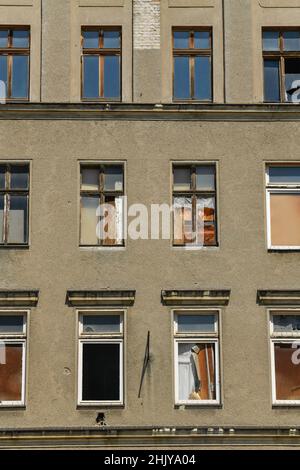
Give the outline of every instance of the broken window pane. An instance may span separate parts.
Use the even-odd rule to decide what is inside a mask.
[[[103,46],[104,48],[119,49],[120,47],[120,32],[118,31],[104,31],[103,34]]]
[[[24,320],[23,315],[0,315],[0,333],[15,333],[13,334],[23,333],[23,322]]]
[[[5,189],[5,178],[6,168],[3,164],[3,166],[0,166],[0,189]]]
[[[178,333],[199,332],[206,332],[211,333],[215,332],[215,315],[195,315],[197,314],[192,315],[191,313],[189,314],[178,315],[177,318]]]
[[[24,166],[20,165],[16,165],[11,167],[11,175],[10,188],[13,189],[28,189],[29,183],[29,176],[28,165]]]
[[[189,56],[181,56],[179,57],[174,57],[174,97],[177,99],[185,99],[190,98],[190,77]]]
[[[215,166],[210,165],[210,166],[201,165],[196,167],[196,187],[197,189],[206,190],[214,190],[215,188]]]
[[[269,60],[265,59],[264,62],[264,100],[267,102],[276,102],[280,101],[280,97],[279,64],[279,60]]]
[[[88,98],[99,98],[99,56],[83,56],[83,75],[84,73],[83,97]]]
[[[264,31],[263,34],[263,50],[266,51],[279,51],[279,32],[275,31]]]
[[[189,48],[189,44],[190,32],[188,31],[174,31],[174,48],[177,49],[187,49]]]
[[[300,32],[298,31],[287,31],[283,33],[284,43],[284,50],[287,51],[300,51]]]
[[[195,31],[194,34],[194,47],[198,49],[209,49],[210,47],[210,32],[208,31]]]
[[[0,401],[22,401],[22,369],[23,345],[18,343],[5,343],[1,342],[0,345]]]
[[[83,47],[89,49],[94,49],[99,48],[99,31],[83,31]]]
[[[28,201],[27,196],[10,195],[10,204],[9,217],[8,224],[9,222],[8,239],[8,243],[15,243],[15,244],[27,242],[28,234],[27,222],[28,218]]]
[[[4,48],[8,47],[8,30],[2,30],[1,28],[0,33],[0,48]]]
[[[215,198],[211,197],[197,196],[197,212],[196,216],[197,230],[197,244],[200,246],[216,245],[216,239],[215,216]]]
[[[83,343],[83,355],[82,359],[83,363],[82,384],[82,400],[87,401],[119,401],[121,397],[120,396],[120,344],[116,343]]]
[[[24,55],[23,56],[19,55],[12,56],[12,91],[11,96],[14,98],[28,98],[28,80],[29,76],[28,73],[29,57]]]
[[[104,56],[104,83],[103,85],[104,89],[104,97],[117,99],[120,98],[120,57],[116,55],[114,56]]]
[[[275,355],[275,367],[276,389],[276,400],[300,400],[300,365],[293,359],[293,355],[297,354],[297,349],[292,346],[296,343],[274,343]]]
[[[173,181],[174,189],[177,190],[190,190],[191,188],[191,171],[190,167],[178,166],[173,168],[174,182]]]
[[[291,102],[293,93],[299,88],[300,88],[300,60],[298,59],[285,59],[285,83],[286,97],[287,101]]]
[[[285,183],[288,184],[300,184],[300,166],[273,166],[273,165],[269,167],[269,182],[272,184],[278,183],[281,184]]]
[[[105,169],[105,181],[104,186],[105,190],[110,191],[122,191],[123,189],[123,168],[120,164],[120,166],[116,165],[111,165],[113,166],[106,166]]]
[[[300,194],[284,193],[278,194],[270,193],[271,235],[271,244],[274,246],[300,246]]]
[[[1,97],[2,99],[7,97],[7,86],[8,68],[7,63],[8,57],[6,56],[0,56],[0,79],[5,85],[5,96],[2,96],[4,94],[2,93]]]
[[[82,319],[83,327],[83,333],[120,333],[120,315],[108,315],[102,314],[100,315],[83,315],[83,321]]]
[[[89,191],[94,190],[98,190],[99,188],[99,169],[95,168],[82,168],[81,173],[82,180],[81,187],[82,190],[87,190]]]
[[[29,46],[29,31],[27,30],[13,30],[12,35],[12,46],[15,48],[28,48]]]
[[[2,195],[0,195],[0,243],[4,242],[3,241],[4,229],[4,196]]]
[[[105,196],[104,218],[103,235],[102,237],[104,245],[121,245],[123,242],[123,197]]]
[[[174,197],[173,206],[174,204],[174,245],[183,245],[187,243],[191,243],[195,241],[195,238],[193,232],[192,204],[192,199],[189,197]]]
[[[99,197],[91,197],[85,196],[81,198],[81,245],[98,245],[97,228],[98,218],[97,214],[97,210],[99,206]]]
[[[212,100],[211,79],[211,58],[203,56],[196,56],[194,59],[194,98],[200,100]]]
[[[179,401],[196,400],[216,400],[216,394],[215,361],[215,343],[194,343],[178,343],[178,385]]]
[[[275,333],[284,332],[284,333],[289,332],[289,333],[300,332],[300,316],[294,315],[273,315],[272,320],[273,318],[273,329]]]

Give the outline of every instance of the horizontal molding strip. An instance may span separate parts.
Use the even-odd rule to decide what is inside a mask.
[[[257,290],[257,303],[260,305],[276,305],[280,306],[282,305],[287,306],[300,305],[300,290]]]
[[[181,306],[179,305],[187,306],[191,305],[196,306],[221,306],[228,305],[230,296],[230,290],[163,290],[161,294],[161,299],[163,304],[171,306]]]
[[[0,307],[6,307],[11,306],[13,307],[18,306],[25,307],[36,306],[38,302],[39,296],[39,290],[0,290]]]
[[[80,307],[85,306],[128,306],[133,306],[135,299],[135,290],[85,290],[81,291],[77,290],[68,290],[66,297],[66,303],[70,306],[76,306]]]

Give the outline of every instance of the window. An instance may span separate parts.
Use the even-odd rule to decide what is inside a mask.
[[[25,371],[26,349],[26,312],[2,312],[0,314],[0,406],[24,406],[25,402]]]
[[[187,100],[212,101],[212,33],[211,29],[207,30],[197,29],[188,30],[182,29],[173,29],[173,96],[174,100]]]
[[[194,405],[205,404],[220,404],[219,357],[219,339],[218,312],[212,311],[187,310],[185,311],[174,311],[174,318],[175,363],[175,398],[176,404],[190,404]]]
[[[80,191],[81,201],[81,217],[80,244],[83,246],[124,246],[123,226],[124,228],[123,211],[124,181],[124,165],[119,163],[115,164],[105,164],[91,165],[81,164],[81,187]]]
[[[82,31],[82,98],[86,100],[120,100],[121,94],[121,36],[121,28],[116,28],[112,29],[108,28],[84,28]]]
[[[112,310],[106,311],[91,311],[79,312],[79,381],[78,385],[79,397],[79,404],[123,404],[123,331],[124,311]]]
[[[217,246],[216,200],[216,164],[173,164],[173,244],[176,246],[185,246],[192,245],[201,247],[204,246]]]
[[[267,166],[266,175],[267,184],[266,188],[267,206],[267,217],[268,249],[300,249],[300,164],[271,164]]]
[[[300,312],[289,310],[285,311],[275,311],[271,312],[271,319],[270,323],[271,335],[271,347],[273,399],[273,404],[300,404],[300,316]]]
[[[4,82],[5,86],[5,95],[6,99],[25,100],[29,100],[29,69],[30,47],[30,33],[29,28],[19,28],[0,27],[0,81]]]
[[[293,99],[293,94],[300,89],[300,30],[263,30],[263,49],[264,71],[264,100],[267,102],[291,102]]]
[[[21,245],[28,245],[29,198],[29,164],[21,163],[0,163],[0,245],[8,246]]]

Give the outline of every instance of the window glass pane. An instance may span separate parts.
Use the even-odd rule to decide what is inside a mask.
[[[105,182],[104,186],[105,190],[108,190],[119,191],[123,190],[123,167],[120,165],[113,165],[111,166],[106,166],[105,169]]]
[[[99,169],[95,168],[83,168],[81,169],[82,181],[81,186],[82,190],[98,190],[99,188]]]
[[[0,30],[0,48],[4,48],[8,47],[8,30]]]
[[[299,51],[300,49],[300,32],[298,31],[288,31],[283,33],[284,43],[284,50],[287,51]]]
[[[188,31],[174,31],[173,35],[174,39],[174,48],[177,49],[187,49],[189,48],[189,44],[190,32]]]
[[[202,166],[202,165],[196,167],[196,185],[197,189],[212,190],[216,189],[215,188],[215,167],[214,165],[206,166]]]
[[[83,31],[82,36],[83,34],[83,47],[86,48],[95,48],[93,49],[99,48],[99,31]]]
[[[104,37],[104,48],[120,48],[120,32],[118,31],[104,31],[103,35]]]
[[[200,315],[184,314],[177,316],[177,327],[179,333],[194,332],[215,332],[215,314],[209,315]]]
[[[279,49],[279,32],[273,31],[264,31],[263,34],[263,50],[266,51],[278,51]]]
[[[82,399],[85,401],[116,401],[120,400],[120,345],[117,343],[112,344],[98,343],[96,344],[86,343],[83,346],[83,356],[82,391]]]
[[[274,332],[287,332],[291,333],[296,332],[300,332],[300,316],[296,315],[273,315],[272,320],[273,318],[273,326]]]
[[[269,169],[269,182],[274,184],[275,183],[284,183],[299,184],[300,182],[300,165],[298,166],[270,166]]]
[[[0,333],[23,333],[23,316],[21,315],[0,315]]]
[[[120,56],[105,56],[104,59],[104,98],[112,98],[116,99],[120,98],[120,65],[119,67],[120,60]]]
[[[194,34],[194,47],[198,49],[209,49],[210,47],[210,32],[208,31],[195,31]]]
[[[28,48],[29,46],[29,31],[27,30],[14,30],[13,33],[12,43],[13,47],[18,48]]]
[[[264,60],[264,98],[266,102],[279,102],[280,100],[279,72],[279,60]]]
[[[195,237],[193,233],[192,218],[192,199],[189,197],[175,197],[173,202],[174,208],[174,245],[181,245],[190,244],[195,241]]]
[[[0,165],[0,189],[5,189],[5,176],[6,168],[3,164],[1,167]]]
[[[300,88],[300,59],[285,59],[285,80],[286,100],[291,102],[293,97],[294,92],[297,92],[296,97],[297,99],[300,91],[296,91]]]
[[[212,100],[211,81],[211,57],[205,57],[199,56],[194,59],[195,70],[194,73],[194,87],[195,85],[194,94],[194,98],[201,100]]]
[[[4,227],[3,228],[4,220],[4,197],[2,194],[0,197],[0,243],[3,243]]]
[[[99,197],[82,197],[81,200],[81,244],[86,245],[98,245],[97,228],[98,218],[97,214],[97,210],[99,206]]]
[[[120,333],[120,315],[83,315],[82,319],[83,327],[83,333]]]
[[[283,193],[279,194],[270,194],[270,207],[271,229],[271,242],[273,246],[300,246],[300,194],[290,194]]]
[[[190,78],[189,61],[189,57],[185,56],[179,57],[174,57],[174,97],[178,99],[186,99],[190,98]]]
[[[276,400],[300,400],[300,365],[293,360],[293,355],[297,354],[297,349],[292,347],[294,343],[278,343],[274,345],[275,353],[275,367],[276,389]]]
[[[11,166],[11,180],[10,185],[11,189],[28,189],[29,181],[29,177],[28,166],[26,165],[22,166],[22,165]]]
[[[10,195],[10,206],[8,222],[9,222],[8,239],[8,243],[26,243],[28,238],[27,222],[28,218],[28,201],[26,196],[22,196]]]
[[[191,189],[191,169],[188,167],[183,167],[179,166],[173,168],[174,182],[173,181],[174,189],[177,190],[187,190]]]
[[[123,197],[105,196],[104,219],[103,229],[102,233],[103,245],[123,245]]]
[[[0,401],[21,401],[22,397],[22,356],[23,348],[22,344],[14,343],[0,343]]]
[[[86,98],[99,98],[99,56],[83,56],[83,78],[84,76],[83,97]]]
[[[28,98],[28,60],[29,60],[28,56],[13,56],[12,67],[12,98]]]
[[[179,401],[194,400],[216,400],[215,358],[215,345],[212,343],[194,343],[178,343],[178,385]]]
[[[0,98],[3,99],[7,97],[7,71],[8,73],[7,63],[8,57],[6,56],[0,56],[0,81],[4,82],[5,85],[5,89],[3,90],[1,85],[1,94]]]
[[[216,245],[216,235],[215,212],[215,197],[208,197],[198,196],[197,199],[196,215],[197,233],[197,245],[202,246]]]

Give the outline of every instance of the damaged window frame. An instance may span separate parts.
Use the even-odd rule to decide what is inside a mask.
[[[4,407],[25,407],[26,385],[27,356],[27,335],[29,315],[29,310],[6,310],[0,309],[0,316],[23,317],[23,327],[22,332],[8,332],[10,331],[0,333],[0,342],[11,345],[11,344],[15,344],[22,345],[22,373],[21,396],[21,400],[0,401],[0,408]]]
[[[123,308],[118,308],[114,309],[110,308],[102,308],[100,309],[83,309],[77,310],[78,326],[78,379],[77,388],[78,390],[77,405],[81,407],[96,406],[100,405],[109,406],[123,406],[124,402],[124,345],[126,313],[128,312]],[[83,400],[82,396],[83,392],[83,346],[86,344],[119,344],[119,400]],[[119,315],[120,319],[120,332],[83,332],[83,320],[84,316],[105,316],[110,315],[114,316]]]
[[[300,79],[300,49],[295,51],[285,50],[284,47],[284,33],[291,32],[300,32],[300,27],[287,27],[283,28],[269,27],[263,27],[262,30],[262,39],[263,61],[264,100],[264,102],[269,103],[292,103],[287,98],[287,93],[285,83],[285,61],[288,59],[299,59],[299,81]],[[266,89],[265,76],[264,78],[265,68],[265,61],[271,61],[278,61],[278,70],[279,100],[267,100],[265,91]],[[263,41],[263,34],[269,32],[278,33],[278,42],[279,46],[278,50],[264,50]]]
[[[270,352],[271,374],[271,381],[272,389],[271,393],[272,399],[272,406],[279,406],[300,406],[300,399],[295,400],[283,399],[277,399],[276,386],[276,379],[275,356],[275,344],[294,344],[299,343],[300,348],[300,331],[295,333],[285,332],[274,332],[274,316],[291,316],[300,317],[300,309],[294,308],[273,308],[267,310],[269,321],[269,332]],[[300,349],[295,348],[295,352]],[[299,370],[300,372],[300,364],[298,364]]]
[[[270,179],[269,172],[270,168],[275,167],[300,167],[300,162],[292,162],[294,161],[286,162],[279,161],[277,162],[267,162],[265,166],[265,181],[266,201],[266,205],[267,245],[267,249],[270,251],[274,250],[289,251],[300,251],[300,245],[272,245],[272,236],[271,232],[272,228],[271,223],[271,194],[296,194],[300,196],[300,184],[290,183],[270,183]]]
[[[221,386],[220,363],[220,348],[221,328],[220,324],[221,320],[221,310],[217,308],[206,309],[202,308],[178,308],[172,310],[173,328],[173,334],[174,338],[173,342],[174,354],[174,380],[175,402],[175,406],[185,405],[192,406],[216,406],[221,405]],[[209,344],[214,344],[215,374],[215,399],[195,400],[196,399],[180,400],[179,397],[179,359],[178,348],[179,344],[192,343],[190,342]],[[185,315],[191,315],[200,316],[213,315],[215,316],[214,327],[214,332],[209,332],[194,331],[192,332],[178,332],[178,316],[183,316]]]

